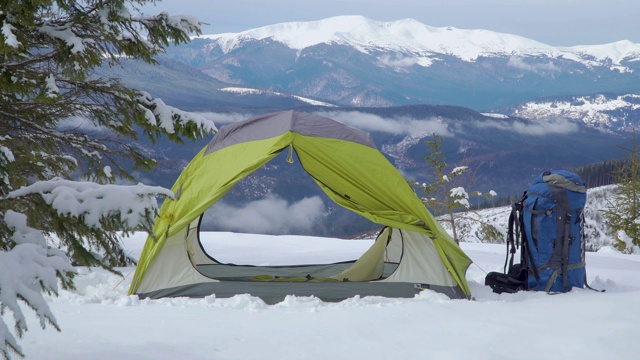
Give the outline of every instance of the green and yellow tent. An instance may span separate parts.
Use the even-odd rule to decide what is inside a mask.
[[[358,295],[376,295],[409,298],[425,288],[445,293],[452,298],[469,298],[471,294],[464,276],[471,261],[428,211],[403,177],[376,147],[368,133],[353,129],[327,118],[297,111],[285,111],[254,118],[222,127],[209,144],[198,153],[178,178],[172,189],[176,198],[164,201],[154,227],[154,233],[147,238],[128,293],[153,298],[172,296],[203,297],[214,293],[218,297],[226,297],[241,293],[248,293],[262,298],[269,303],[277,302],[287,295],[316,296],[324,300],[335,301]],[[220,263],[204,251],[198,236],[200,219],[205,211],[242,179],[284,151],[296,154],[303,168],[329,197],[338,204],[384,227],[371,248],[355,261],[332,264],[284,266],[247,266]]]

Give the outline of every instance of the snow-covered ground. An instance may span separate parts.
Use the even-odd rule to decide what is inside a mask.
[[[80,268],[75,291],[62,291],[58,298],[51,298],[51,307],[63,330],[59,334],[50,328],[41,330],[32,314],[29,320],[30,329],[20,342],[28,359],[68,360],[75,359],[107,360],[116,359],[262,359],[369,359],[637,359],[640,334],[640,256],[619,254],[605,248],[597,253],[587,253],[588,280],[594,288],[606,288],[605,294],[579,288],[561,296],[525,292],[512,295],[496,295],[483,284],[485,272],[502,270],[506,247],[495,244],[463,243],[462,247],[474,261],[466,274],[475,300],[452,300],[428,290],[412,299],[354,298],[338,303],[324,303],[314,298],[288,298],[280,304],[266,305],[258,298],[242,295],[229,298],[139,300],[136,296],[126,296],[133,268],[121,268],[126,280],[102,270]],[[347,240],[286,236],[245,235],[228,233],[205,233],[202,239],[207,249],[223,260],[259,264],[276,264],[315,261],[334,261],[355,258],[371,244],[371,240]],[[132,256],[138,257],[145,239],[143,234],[137,234],[124,241]]]

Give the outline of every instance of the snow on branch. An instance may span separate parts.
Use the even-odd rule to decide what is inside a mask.
[[[58,275],[64,283],[69,283],[68,274],[75,271],[62,251],[47,247],[46,240],[42,232],[27,226],[27,215],[8,210],[3,217],[8,229],[13,232],[12,239],[17,245],[8,251],[0,251],[0,314],[4,314],[7,309],[13,314],[16,336],[21,337],[27,329],[26,318],[19,305],[19,301],[26,303],[36,313],[41,327],[45,328],[47,323],[59,330],[59,326],[41,291],[58,294]],[[0,321],[0,355],[8,356],[10,349],[22,355],[15,337],[8,328],[4,321]]]
[[[451,172],[450,174],[454,176],[457,176],[462,175],[467,171],[468,167],[469,166],[458,166],[460,167],[455,167]]]
[[[85,50],[85,43],[91,43],[94,41],[91,39],[81,38],[74,33],[70,27],[68,27],[50,24],[44,24],[37,30],[41,33],[49,36],[49,37],[58,39],[64,41],[70,48],[73,54],[83,53]]]
[[[217,128],[213,121],[209,120],[202,116],[197,114],[183,111],[165,104],[161,99],[154,98],[149,94],[140,90],[141,95],[136,99],[139,101],[141,109],[145,112],[145,116],[149,124],[160,127],[170,134],[175,134],[175,122],[178,122],[185,127],[188,123],[194,123],[201,131],[206,133],[217,132]]]
[[[5,19],[5,21],[3,21],[1,30],[2,34],[3,35],[5,40],[5,44],[6,44],[12,47],[17,48],[21,45],[20,44],[15,35],[13,32],[14,29],[15,31],[15,27],[9,23],[8,24]]]
[[[86,225],[95,228],[101,228],[100,220],[110,216],[119,216],[121,221],[130,229],[135,229],[144,221],[149,210],[154,211],[158,208],[156,196],[164,196],[173,198],[173,193],[169,190],[161,187],[147,186],[142,184],[126,186],[120,185],[103,185],[91,182],[80,182],[60,179],[45,180],[16,190],[9,193],[5,198],[18,198],[36,194],[41,195],[45,202],[54,208],[59,215],[76,217],[82,219]]]
[[[457,188],[452,188],[450,191],[450,196],[456,200],[453,201],[463,206],[468,209],[470,206],[470,204],[468,200],[469,196],[465,189],[462,187],[455,187]]]
[[[134,21],[137,21],[141,23],[149,25],[149,23],[154,22],[160,22],[167,25],[169,27],[177,30],[182,32],[186,35],[195,32],[200,32],[201,30],[200,21],[196,17],[188,15],[179,15],[171,16],[166,12],[162,12],[159,14],[154,16],[146,17],[142,17],[130,18]]]
[[[616,239],[623,244],[624,248],[624,252],[632,254],[640,254],[640,246],[638,246],[633,243],[633,239],[623,230],[618,230],[616,233]],[[640,222],[637,218],[634,222],[636,224]]]
[[[14,162],[15,160],[13,153],[10,148],[0,145],[0,163],[5,163]],[[0,136],[0,141],[4,138]]]

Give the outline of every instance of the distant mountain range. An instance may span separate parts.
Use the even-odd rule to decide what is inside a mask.
[[[278,24],[231,34],[208,35],[195,38],[189,45],[171,48],[166,54],[201,71],[214,79],[237,86],[288,93],[343,106],[373,107],[416,104],[445,104],[469,107],[479,110],[493,109],[539,98],[562,95],[587,95],[595,93],[640,93],[640,45],[626,41],[594,46],[555,47],[518,36],[482,30],[463,30],[450,27],[440,28],[431,27],[410,19],[391,22],[380,22],[357,16],[341,16],[318,21]]]
[[[300,98],[346,107],[374,107],[419,104],[442,104],[469,107],[483,112],[530,101],[558,96],[582,96],[600,93],[616,95],[640,94],[640,45],[625,40],[609,44],[588,46],[556,47],[518,36],[482,30],[463,30],[450,27],[436,28],[408,19],[391,22],[380,22],[357,16],[341,16],[318,21],[278,24],[231,34],[206,35],[195,38],[188,44],[168,48],[166,54],[158,57],[161,66],[150,67],[140,64],[112,69],[103,69],[103,74],[122,76],[130,84],[148,89],[155,95],[175,104],[192,109],[213,108],[224,110],[241,107],[272,108],[303,106],[306,102]],[[243,92],[230,93],[220,89],[248,89]]]

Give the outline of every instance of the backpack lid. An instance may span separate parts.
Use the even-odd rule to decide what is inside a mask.
[[[578,182],[574,182],[561,175],[557,173],[552,173],[547,175],[543,175],[542,179],[545,183],[554,185],[565,189],[571,191],[581,193],[586,193],[586,186]]]

